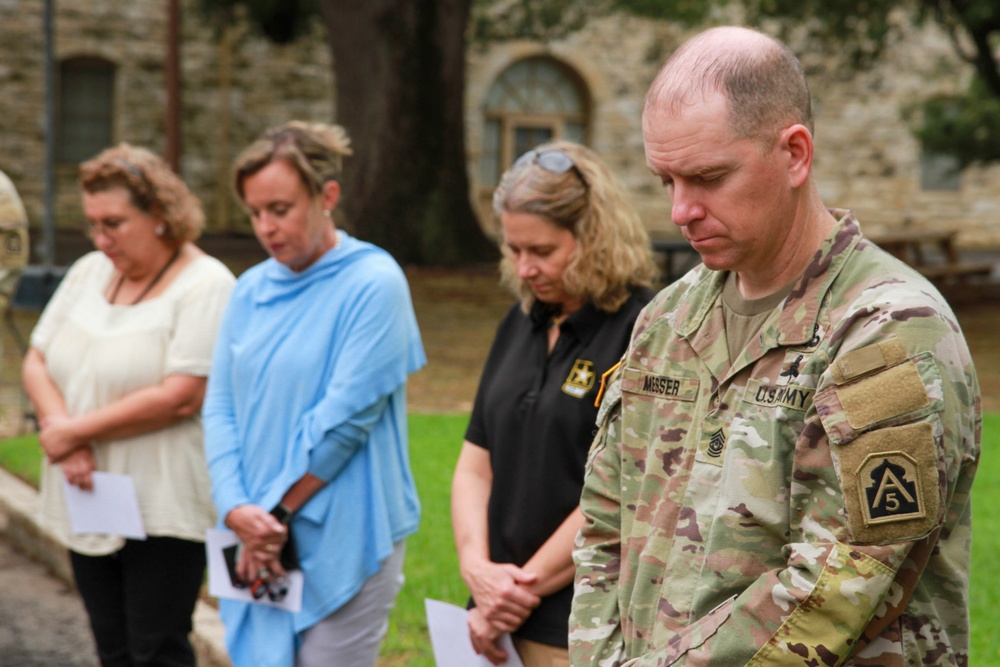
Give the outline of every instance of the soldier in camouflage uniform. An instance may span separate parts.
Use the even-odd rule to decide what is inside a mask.
[[[28,219],[22,202],[12,182],[4,173],[0,170],[0,313],[6,313],[17,286],[21,271],[28,259]],[[2,336],[0,336],[0,359],[3,353]]]
[[[577,568],[569,642],[572,665],[967,665],[970,493],[980,451],[981,412],[976,374],[960,329],[947,304],[927,280],[865,239],[851,212],[825,209],[810,176],[813,149],[808,90],[799,63],[783,44],[748,29],[716,28],[691,39],[667,62],[648,94],[642,122],[648,165],[671,191],[673,218],[705,263],[659,294],[639,317],[628,350],[605,392],[580,504],[586,518],[574,555]]]

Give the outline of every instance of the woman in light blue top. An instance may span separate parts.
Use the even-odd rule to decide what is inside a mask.
[[[424,365],[425,358],[405,276],[387,252],[336,229],[331,214],[338,202],[341,155],[350,155],[349,140],[341,127],[294,121],[267,132],[238,157],[234,169],[235,189],[250,215],[256,236],[272,258],[244,272],[235,288],[222,325],[204,408],[206,446],[215,502],[221,521],[242,540],[236,570],[245,582],[263,581],[268,592],[276,591],[289,563],[280,557],[292,542],[305,580],[302,609],[294,613],[264,605],[223,600],[219,603],[230,654],[236,667],[339,665],[358,667],[374,664],[390,609],[401,585],[403,541],[418,528],[419,505],[408,461],[405,393],[407,376]]]

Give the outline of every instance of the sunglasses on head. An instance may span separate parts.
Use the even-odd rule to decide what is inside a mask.
[[[531,149],[519,157],[513,164],[513,168],[520,168],[530,164],[537,164],[547,171],[557,174],[562,174],[574,168],[575,164],[570,156],[561,150],[554,149],[542,151]]]
[[[522,154],[514,163],[511,169],[518,169],[528,165],[536,164],[548,172],[556,174],[563,174],[573,169],[584,185],[588,185],[585,179],[573,160],[566,152],[556,149],[552,149],[540,151],[532,149]]]

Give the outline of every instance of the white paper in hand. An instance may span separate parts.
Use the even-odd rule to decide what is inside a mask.
[[[430,599],[425,599],[425,607],[435,660],[437,667],[493,667],[491,662],[483,656],[475,654],[470,638],[467,623],[468,611],[456,605]],[[503,634],[498,641],[498,646],[507,652],[508,658],[502,665],[506,667],[523,667],[523,664],[515,650],[509,634]]]
[[[146,537],[133,480],[127,475],[94,471],[92,475],[93,485],[92,491],[83,491],[79,487],[69,484],[63,476],[63,489],[72,529],[75,534],[110,534],[143,541]]]

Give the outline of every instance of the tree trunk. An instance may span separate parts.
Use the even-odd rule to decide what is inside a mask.
[[[337,120],[350,134],[355,155],[345,160],[340,211],[348,230],[388,250],[402,263],[450,265],[496,257],[496,247],[483,235],[471,207],[465,161],[464,122],[465,33],[472,0],[321,0],[321,10],[333,55],[337,90]]]

